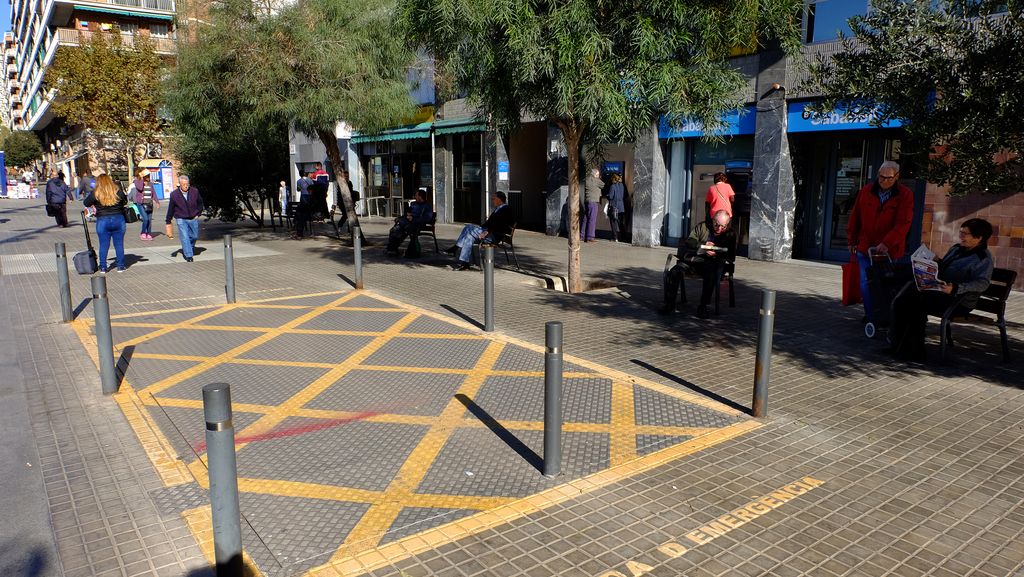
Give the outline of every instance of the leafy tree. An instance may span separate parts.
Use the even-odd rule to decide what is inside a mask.
[[[112,135],[123,142],[130,169],[141,157],[139,151],[155,140],[161,129],[161,121],[157,113],[159,101],[159,76],[163,63],[146,36],[133,36],[129,45],[117,31],[113,33],[93,33],[87,38],[83,35],[79,47],[61,46],[46,74],[45,85],[58,91],[51,105],[55,115],[64,119],[69,124],[84,125],[101,134]]]
[[[3,150],[6,140],[13,132],[6,126],[0,126],[0,150]]]
[[[342,121],[362,132],[378,131],[411,117],[414,112],[407,75],[416,55],[393,30],[393,4],[378,0],[298,0],[271,14],[237,19],[239,44],[234,60],[230,89],[235,97],[257,117],[289,119],[296,129],[319,138],[326,148],[349,221],[357,222],[350,191],[339,170],[344,164],[335,134],[336,125]],[[241,0],[229,0],[226,4],[237,3],[239,15],[245,13],[244,5],[252,3]]]
[[[638,2],[607,0],[400,0],[400,19],[408,27],[413,44],[426,46],[436,60],[439,76],[457,90],[463,90],[504,133],[514,130],[524,112],[559,126],[568,150],[569,180],[569,288],[572,293],[581,290],[579,242],[580,156],[585,139],[599,148],[602,143],[635,138],[664,114],[672,125],[679,125],[685,117],[696,119],[712,130],[721,125],[721,112],[738,107],[743,77],[727,63],[731,48],[754,42],[754,38],[781,39],[789,49],[798,44],[795,16],[802,3],[798,0],[742,0],[715,2],[696,0],[654,0]]]
[[[37,160],[41,157],[43,150],[40,141],[34,132],[28,131],[15,131],[8,136],[4,142],[5,159],[8,164],[12,166],[25,166],[30,164]]]
[[[845,51],[836,55],[829,61],[821,59],[812,66],[813,79],[807,88],[827,96],[818,111],[831,110],[843,105],[854,115],[875,115],[876,124],[899,118],[904,123],[910,150],[928,153],[928,160],[920,163],[922,175],[939,185],[949,185],[951,194],[962,195],[971,192],[1018,192],[1024,163],[1024,116],[1019,112],[1024,104],[1024,59],[1007,56],[1024,53],[1024,5],[1018,2],[979,0],[873,0],[870,13],[849,20],[853,36],[844,41]]]
[[[267,201],[272,207],[279,180],[288,180],[287,123],[283,117],[256,114],[242,102],[237,79],[239,73],[238,48],[246,43],[238,34],[240,22],[254,23],[257,15],[248,3],[230,2],[212,6],[204,26],[185,30],[188,42],[180,42],[177,63],[164,82],[164,100],[167,110],[174,119],[173,150],[192,179],[202,187],[207,204],[218,209],[222,218],[233,219],[240,203],[254,220],[262,226],[262,208]],[[253,202],[261,207],[259,216]]]

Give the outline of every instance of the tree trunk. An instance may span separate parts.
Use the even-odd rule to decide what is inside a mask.
[[[359,225],[358,219],[347,180],[341,178],[341,172],[344,166],[337,140],[332,131],[318,130],[317,134],[326,149],[329,160],[334,172],[335,182],[344,206],[342,207],[346,214],[350,236]],[[354,245],[354,237],[350,238]]]
[[[582,130],[574,124],[566,123],[560,124],[566,144],[568,157],[568,178],[569,194],[567,202],[568,214],[568,248],[569,252],[568,265],[568,292],[573,293],[582,292],[581,265],[580,252],[581,248],[580,231],[580,186],[579,182],[580,166],[580,142]]]

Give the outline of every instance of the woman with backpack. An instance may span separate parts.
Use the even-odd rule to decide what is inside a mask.
[[[118,272],[125,272],[124,243],[124,237],[126,230],[126,223],[124,213],[124,209],[128,202],[127,196],[122,192],[109,175],[103,174],[96,178],[96,189],[89,193],[83,201],[84,206],[94,206],[96,210],[96,230],[99,241],[99,273],[105,273],[107,269],[107,255],[111,241],[113,241]]]
[[[145,169],[141,169],[136,172],[136,178],[131,189],[131,201],[135,203],[137,207],[141,222],[140,239],[144,241],[152,240],[151,230],[152,216],[155,207],[159,208],[159,201],[153,193],[152,186],[150,182],[150,172]]]

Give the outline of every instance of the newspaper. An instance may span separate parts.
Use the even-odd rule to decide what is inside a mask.
[[[935,259],[935,254],[923,244],[911,256],[912,265],[916,287],[920,291],[932,290],[941,291],[946,283],[938,279],[938,265]]]

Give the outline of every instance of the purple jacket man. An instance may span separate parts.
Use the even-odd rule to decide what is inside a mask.
[[[199,230],[198,218],[205,209],[202,197],[197,188],[190,186],[190,178],[186,175],[180,175],[179,180],[179,186],[170,195],[166,220],[166,224],[170,225],[173,218],[177,225],[181,244],[181,253],[186,262],[193,262],[195,244],[198,238]]]

